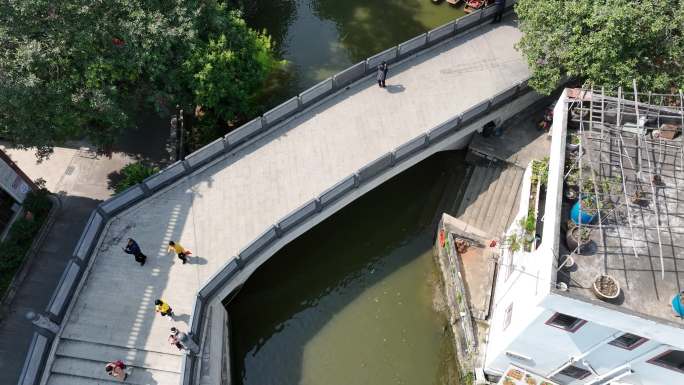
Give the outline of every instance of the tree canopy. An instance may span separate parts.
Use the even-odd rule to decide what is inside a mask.
[[[684,2],[659,0],[640,1],[634,0],[519,0],[515,8],[518,15],[523,36],[518,46],[527,59],[532,74],[531,85],[539,91],[546,94],[550,93],[564,76],[575,77],[595,85],[615,88],[619,86],[631,87],[633,78],[642,90],[668,92],[684,85]]]
[[[87,138],[96,145],[107,148],[123,129],[132,125],[131,118],[136,111],[153,107],[159,112],[167,113],[177,103],[189,110],[200,104],[204,112],[216,121],[230,121],[240,114],[250,112],[249,98],[258,91],[261,84],[277,62],[273,59],[270,40],[266,35],[249,29],[238,12],[231,10],[222,0],[21,0],[0,3],[0,136],[24,147],[37,147],[39,155],[49,154],[51,147],[67,140]]]

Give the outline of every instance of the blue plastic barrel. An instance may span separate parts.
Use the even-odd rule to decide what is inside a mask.
[[[672,307],[676,314],[680,317],[684,317],[684,305],[683,305],[681,300],[680,299],[680,294],[676,294],[672,299],[671,303]]]
[[[581,199],[579,199],[573,206],[570,213],[570,216],[573,222],[580,225],[580,217],[582,224],[588,224],[592,223],[595,218],[596,214],[591,215],[581,209]]]

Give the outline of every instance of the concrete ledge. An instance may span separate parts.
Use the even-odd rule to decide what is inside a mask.
[[[451,133],[457,130],[461,121],[461,116],[457,116],[452,118],[433,129],[428,132],[428,142],[432,143],[437,141]]]
[[[465,111],[462,115],[462,122],[467,122],[485,112],[489,109],[490,104],[490,100],[486,100],[479,103]]]
[[[403,43],[399,44],[398,48],[400,56],[405,55],[422,47],[427,44],[427,33],[424,33],[407,41]]]
[[[68,305],[70,298],[78,283],[78,279],[80,274],[81,268],[74,260],[70,260],[63,273],[56,290],[48,306],[47,311],[54,320],[61,320],[62,314]]]
[[[299,106],[299,97],[294,97],[272,109],[264,114],[263,116],[267,126],[271,126],[281,120],[282,120],[290,115],[294,112],[298,110]]]
[[[303,92],[299,96],[300,100],[303,106],[307,106],[312,103],[327,95],[333,88],[333,78],[327,78],[327,79],[310,88]]]
[[[241,261],[248,263],[250,259],[270,243],[278,237],[277,233],[276,226],[272,226],[260,235],[246,247],[237,254]]]
[[[422,135],[413,139],[399,147],[394,151],[395,156],[395,160],[398,162],[408,157],[414,153],[428,146],[428,137],[426,133]]]
[[[232,147],[246,140],[251,137],[256,135],[261,132],[263,127],[261,118],[256,118],[249,122],[244,124],[235,130],[231,132],[224,137],[226,141],[228,147]]]
[[[165,185],[171,183],[175,181],[177,177],[185,173],[185,169],[181,161],[177,161],[163,170],[156,174],[144,180],[143,182],[151,191],[155,191]]]
[[[287,231],[300,223],[310,216],[316,213],[320,205],[317,199],[312,199],[288,215],[278,223],[279,229],[283,232]]]
[[[396,59],[398,50],[396,46],[391,48],[372,56],[366,60],[366,70],[370,73],[376,70],[376,67],[384,61],[389,63]]]
[[[482,13],[481,11],[477,11],[460,18],[456,27],[456,32],[462,31],[469,28],[475,24],[481,19]]]
[[[206,299],[202,297],[198,294],[195,299],[191,313],[189,324],[189,331],[195,334],[199,332],[201,325],[203,321],[202,316],[204,310],[204,306],[206,306]]]
[[[85,261],[90,254],[92,247],[96,242],[100,232],[104,219],[97,211],[93,210],[84,230],[75,249],[74,256],[81,261]]]
[[[239,265],[236,259],[232,258],[228,263],[223,266],[220,270],[207,281],[199,292],[200,297],[205,298],[209,298],[214,292],[217,289],[224,284],[226,280],[230,279],[233,275],[239,271]],[[198,318],[195,322],[200,323],[202,321]],[[193,318],[193,323],[195,321]]]
[[[224,151],[225,147],[224,140],[222,137],[214,141],[195,151],[187,156],[185,160],[190,167],[194,169],[202,165]]]
[[[140,185],[135,185],[130,187],[122,192],[117,194],[111,198],[104,202],[100,204],[100,208],[108,214],[114,213],[136,201],[139,198],[144,195],[144,192]]]
[[[365,75],[366,69],[365,70],[366,62],[362,61],[348,68],[337,74],[333,78],[335,87],[341,88],[361,78]]]
[[[50,339],[47,337],[37,332],[34,332],[26,359],[17,384],[20,385],[37,385],[41,378],[47,355],[50,349]]]
[[[496,95],[492,98],[491,99],[491,107],[495,107],[503,103],[505,103],[510,99],[514,97],[518,91],[518,87],[514,86]]]
[[[392,166],[394,161],[393,154],[391,153],[387,153],[369,164],[360,169],[358,173],[360,177],[361,182],[367,181],[382,171]]]
[[[431,30],[427,33],[427,39],[429,43],[432,43],[440,40],[448,36],[454,32],[457,21],[453,21],[438,27]]]
[[[190,384],[192,380],[193,371],[193,367],[197,358],[198,357],[187,355],[189,354],[184,354],[181,359],[181,377],[180,384]]]
[[[343,196],[349,191],[355,188],[356,182],[355,177],[352,175],[337,183],[327,190],[320,194],[318,199],[322,207],[324,207],[331,203],[335,201],[339,198]]]
[[[492,5],[490,6],[489,6],[480,11],[482,14],[481,18],[483,19],[488,18],[495,14],[497,9],[497,7],[496,5]]]

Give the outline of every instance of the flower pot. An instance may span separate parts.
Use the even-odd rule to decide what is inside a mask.
[[[580,145],[581,144],[574,144],[567,141],[566,144],[566,149],[569,151],[575,151],[579,149]]]
[[[676,294],[675,295],[672,299],[671,303],[673,310],[678,317],[684,318],[684,304],[683,300],[684,292]]]
[[[591,241],[590,239],[581,239],[580,234],[580,227],[569,228],[566,232],[566,246],[570,252],[575,252],[580,254],[587,251],[588,247],[587,247]]]
[[[620,292],[620,287],[618,281],[613,277],[609,275],[605,274],[600,274],[594,281],[592,286],[594,293],[599,299],[606,300],[611,300],[615,299],[619,296]]]
[[[583,209],[581,204],[581,200],[578,200],[573,206],[571,210],[570,217],[574,223],[579,224],[591,224],[594,220],[596,216],[596,213],[591,213]]]
[[[579,193],[578,192],[578,187],[575,185],[566,185],[566,187],[564,190],[564,196],[567,201],[571,202],[575,201],[578,197]]]

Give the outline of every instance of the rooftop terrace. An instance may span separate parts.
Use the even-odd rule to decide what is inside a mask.
[[[648,318],[663,320],[684,329],[684,319],[677,317],[671,307],[672,297],[684,289],[684,151],[681,132],[684,124],[684,102],[681,93],[672,95],[640,94],[635,88],[632,93],[569,89],[569,111],[566,140],[565,179],[561,238],[569,228],[578,227],[575,233],[588,239],[586,246],[576,246],[571,242],[560,242],[559,267],[570,254],[575,265],[559,269],[557,281],[567,284],[569,293],[629,312],[636,312]],[[609,275],[618,282],[620,288],[617,298],[598,301],[593,284],[599,275]],[[593,220],[577,225],[565,220],[571,217],[570,212],[579,197],[586,213],[594,215]]]

